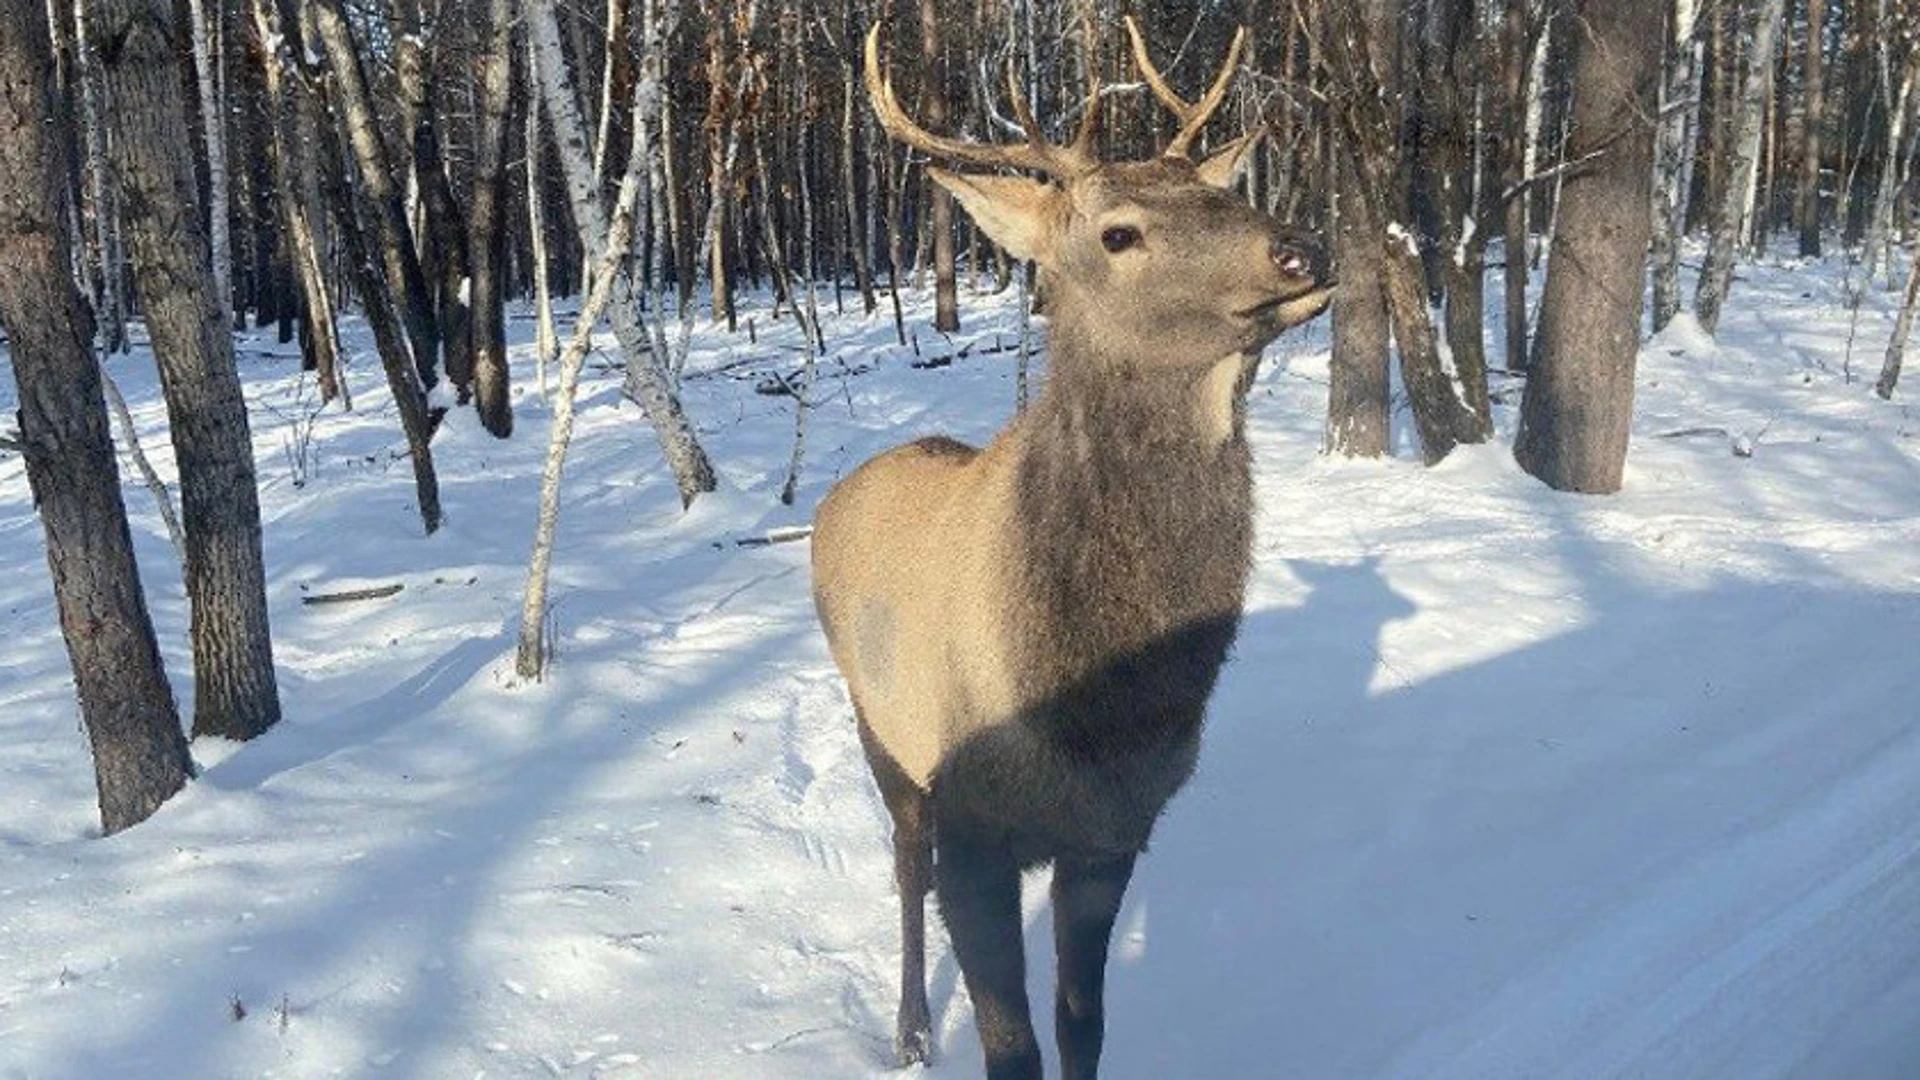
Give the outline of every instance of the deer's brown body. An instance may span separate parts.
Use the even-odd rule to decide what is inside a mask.
[[[1102,164],[1089,155],[1087,127],[1072,146],[976,147],[928,135],[903,117],[877,70],[873,35],[868,36],[869,90],[894,137],[964,162],[1044,168],[1057,182],[934,173],[1004,248],[1040,264],[1049,293],[1050,378],[1033,405],[981,450],[936,437],[885,452],[844,479],[819,506],[813,543],[815,597],[831,651],[849,686],[869,760],[893,818],[904,943],[898,1046],[903,1058],[924,1060],[931,1049],[923,970],[923,895],[936,886],[994,1079],[1040,1075],[1026,999],[1019,904],[1019,869],[1051,860],[1058,971],[1056,1023],[1064,1073],[1092,1077],[1101,1048],[1102,984],[1108,937],[1135,859],[1163,807],[1193,769],[1204,708],[1237,626],[1248,568],[1252,512],[1248,454],[1239,419],[1243,372],[1273,335],[1318,313],[1329,295],[1317,246],[1225,192],[1247,140],[1196,166],[1185,149],[1223,93],[1232,63],[1198,107],[1172,96],[1135,43],[1151,82],[1185,122],[1168,155],[1145,163]]]

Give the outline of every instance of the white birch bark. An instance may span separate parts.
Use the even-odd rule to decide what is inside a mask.
[[[100,374],[107,402],[120,429],[130,458],[153,498],[177,557],[184,567],[186,559],[185,541],[170,491],[145,453],[127,402],[116,382],[102,363]]]
[[[1916,301],[1920,301],[1920,243],[1911,248],[1905,296],[1888,345],[1882,370],[1875,387],[1875,393],[1883,399],[1890,399],[1897,385],[1902,370],[1905,347],[1910,335],[1915,316]]]
[[[210,36],[206,0],[188,0],[192,46],[209,172],[209,244],[216,303],[227,325],[232,326],[232,264],[229,219],[229,192],[223,97],[220,86],[221,38],[217,26]],[[216,2],[214,13],[217,19],[221,10]]]
[[[1732,149],[1732,174],[1727,185],[1723,203],[1715,217],[1708,250],[1695,295],[1695,312],[1702,326],[1710,334],[1715,332],[1729,291],[1741,239],[1747,232],[1747,211],[1756,179],[1766,108],[1772,92],[1776,48],[1784,18],[1784,0],[1757,0],[1745,74],[1742,81]]]
[[[1895,197],[1907,179],[1907,144],[1916,104],[1916,81],[1920,79],[1920,51],[1915,51],[1900,78],[1898,90],[1892,95],[1887,136],[1887,157],[1880,172],[1863,246],[1865,263],[1862,283],[1869,282],[1882,267],[1887,271],[1886,289],[1895,289],[1892,253]]]
[[[1682,307],[1679,252],[1687,208],[1689,166],[1696,146],[1694,121],[1698,115],[1699,75],[1703,49],[1694,37],[1698,12],[1697,0],[1680,0],[1673,16],[1673,35],[1665,58],[1656,147],[1652,254],[1652,329],[1657,332],[1666,326]]]
[[[516,670],[522,678],[540,678],[550,653],[545,628],[552,550],[557,528],[560,489],[574,421],[574,400],[595,324],[616,294],[616,281],[624,276],[623,263],[632,239],[644,165],[645,139],[634,139],[608,230],[594,247],[588,291],[561,359],[549,445],[543,469],[538,516],[526,587],[516,657]],[[635,89],[633,116],[636,133],[644,129],[651,101],[657,101],[658,87],[643,77]],[[552,13],[551,0],[534,0],[530,7]]]
[[[640,405],[658,438],[685,505],[716,484],[711,465],[681,407],[662,359],[651,349],[633,285],[624,263],[625,246],[613,252],[617,271],[606,308],[627,365],[626,393]],[[534,0],[526,6],[527,22],[537,80],[559,154],[583,246],[594,266],[600,265],[609,234],[607,211],[594,182],[585,128],[562,54],[554,0]],[[660,97],[658,83],[636,83],[636,117],[649,123]],[[644,153],[649,140],[636,138],[633,145]]]
[[[533,87],[526,110],[524,163],[526,172],[527,202],[536,321],[535,344],[536,379],[538,391],[543,400],[551,401],[548,368],[559,351],[551,295],[542,180],[539,165],[544,137],[541,124],[541,108],[537,87]],[[528,45],[529,79],[533,70],[531,44]]]

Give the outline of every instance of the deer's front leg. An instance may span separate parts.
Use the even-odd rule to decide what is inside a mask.
[[[1040,1052],[1032,1030],[1025,980],[1019,869],[1004,841],[982,836],[975,830],[943,821],[937,826],[935,878],[943,916],[971,999],[986,1061],[987,1080],[1041,1080]]]
[[[1056,1033],[1065,1080],[1091,1080],[1096,1076],[1103,1042],[1103,985],[1111,932],[1133,869],[1134,855],[1108,859],[1058,858],[1054,869],[1052,896],[1057,964]]]

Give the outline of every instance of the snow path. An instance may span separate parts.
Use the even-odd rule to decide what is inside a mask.
[[[1605,500],[1552,495],[1518,472],[1501,446],[1467,449],[1439,467],[1321,460],[1325,326],[1277,345],[1251,403],[1262,516],[1246,625],[1213,707],[1200,770],[1165,818],[1123,910],[1110,971],[1108,1077],[1907,1079],[1920,1069],[1920,543],[1920,422],[1843,377],[1846,324],[1833,267],[1758,267],[1736,287],[1720,344],[1679,325],[1645,349],[1628,492]],[[759,345],[703,332],[686,396],[728,486],[684,516],[613,371],[589,368],[555,574],[558,662],[546,683],[517,683],[510,657],[547,413],[521,384],[519,437],[499,444],[458,416],[437,443],[450,524],[420,539],[393,415],[362,337],[354,374],[359,413],[322,413],[300,453],[309,396],[270,339],[246,342],[286,723],[248,747],[196,744],[205,776],[143,827],[95,839],[90,778],[20,462],[0,456],[0,601],[11,630],[0,668],[0,1077],[548,1077],[797,1078],[887,1076],[898,946],[886,824],[811,612],[804,542],[742,549],[731,540],[802,520],[833,479],[878,449],[933,430],[980,440],[1005,419],[1012,396],[1011,352],[915,371],[884,320],[836,319],[799,507],[777,506],[792,402],[753,393],[756,377],[798,363],[790,326],[762,327]],[[192,699],[180,581],[144,489],[126,490],[168,667],[184,702]],[[936,928],[929,962],[940,1077],[977,1076],[978,1047],[954,962]],[[158,468],[173,469],[149,363],[114,360]],[[1043,888],[1028,892],[1032,992],[1044,1027],[1052,987]],[[308,608],[302,594],[393,582],[406,588],[387,600]],[[1884,342],[1891,315],[1871,297],[1853,349],[1856,375]],[[968,334],[1011,333],[1006,301],[974,296]]]

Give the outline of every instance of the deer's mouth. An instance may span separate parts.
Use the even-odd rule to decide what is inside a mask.
[[[1241,319],[1279,331],[1307,322],[1321,313],[1329,304],[1334,288],[1333,281],[1313,285],[1293,294],[1274,297],[1237,313]]]

